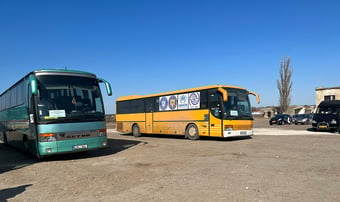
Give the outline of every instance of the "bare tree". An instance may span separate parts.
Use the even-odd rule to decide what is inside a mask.
[[[283,113],[287,111],[291,101],[292,82],[291,80],[293,72],[291,68],[290,67],[290,59],[289,55],[288,57],[285,56],[280,62],[280,69],[279,74],[280,72],[280,79],[277,80],[277,85],[280,95],[280,104],[279,109],[280,107],[280,112]]]

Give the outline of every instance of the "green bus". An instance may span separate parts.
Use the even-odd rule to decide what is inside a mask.
[[[81,71],[57,69],[45,69],[32,71],[0,95],[0,138],[4,143],[23,150],[32,154],[39,158],[51,155],[66,153],[77,152],[102,148],[106,148],[107,142],[105,115],[101,91],[99,87],[99,83],[105,83],[107,94],[112,95],[111,85],[103,79],[97,78],[95,74]]]

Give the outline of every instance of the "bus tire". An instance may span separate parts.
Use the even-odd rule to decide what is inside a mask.
[[[192,140],[198,140],[199,138],[199,132],[197,126],[194,124],[189,124],[186,130],[185,136],[189,139]]]
[[[132,132],[133,136],[137,138],[140,137],[141,137],[140,129],[138,125],[139,124],[134,124],[132,127]]]
[[[3,142],[6,146],[8,143],[7,137],[5,132],[3,132]]]
[[[24,152],[29,152],[29,142],[27,137],[26,134],[23,138],[23,146]]]

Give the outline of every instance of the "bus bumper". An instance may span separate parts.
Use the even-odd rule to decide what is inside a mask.
[[[225,130],[223,133],[223,137],[227,138],[230,137],[237,137],[252,136],[253,134],[253,130]]]
[[[107,140],[106,136],[102,136],[104,137],[87,138],[81,139],[68,140],[49,142],[39,142],[39,155],[42,156],[55,154],[60,153],[69,153],[78,152],[96,149],[105,148],[107,145]]]

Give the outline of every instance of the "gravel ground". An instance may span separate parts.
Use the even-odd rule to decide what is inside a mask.
[[[202,138],[198,141],[189,141],[180,136],[146,136],[135,138],[128,134],[122,134],[115,132],[113,123],[109,123],[108,148],[103,150],[56,156],[41,160],[37,160],[28,155],[0,143],[0,201],[177,201],[338,201],[340,197],[340,139],[338,134],[325,132],[309,132],[310,126],[293,125],[275,126],[269,126],[267,119],[256,119],[254,125],[255,135],[251,138],[221,139],[217,138]]]

